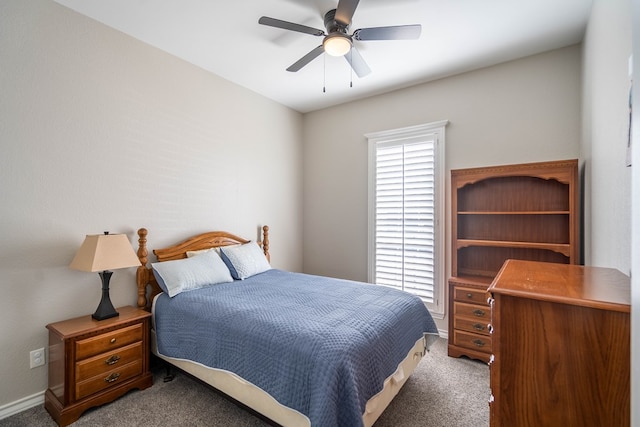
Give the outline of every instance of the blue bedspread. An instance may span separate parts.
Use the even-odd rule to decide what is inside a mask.
[[[382,389],[384,380],[392,374],[414,344],[425,333],[437,333],[436,325],[420,299],[407,293],[384,287],[272,269],[247,279],[182,293],[172,298],[162,293],[155,302],[155,323],[159,351],[162,355],[196,361],[207,366],[231,371],[267,392],[282,404],[308,416],[313,427],[361,426],[366,401]]]

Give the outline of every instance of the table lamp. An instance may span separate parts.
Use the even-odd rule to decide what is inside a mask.
[[[112,274],[110,270],[140,266],[141,264],[126,235],[122,234],[111,234],[107,231],[100,235],[87,235],[84,241],[76,254],[69,267],[76,270],[91,272],[99,272],[102,282],[102,297],[99,305],[92,317],[97,320],[102,320],[118,316],[119,314],[112,305],[109,295],[109,282]]]

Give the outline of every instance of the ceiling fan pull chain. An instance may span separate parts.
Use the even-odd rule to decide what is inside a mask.
[[[326,54],[323,54],[323,93],[326,93]]]
[[[354,87],[353,86],[353,67],[350,67],[350,88]],[[354,63],[353,62],[353,47],[352,47],[349,52],[350,58],[350,64]]]

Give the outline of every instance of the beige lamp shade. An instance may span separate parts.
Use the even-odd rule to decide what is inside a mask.
[[[100,235],[87,235],[84,241],[76,254],[69,267],[77,270],[89,272],[97,272],[132,267],[140,266],[141,264],[126,235],[122,234],[102,234]]]

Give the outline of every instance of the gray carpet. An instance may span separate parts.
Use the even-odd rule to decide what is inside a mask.
[[[462,358],[456,359],[447,357],[446,340],[438,339],[400,392],[376,423],[374,427],[430,426],[477,427],[489,426],[489,370],[486,364]],[[88,410],[72,427],[143,426],[269,426],[266,422],[229,401],[201,383],[182,373],[178,373],[173,381],[166,383],[162,381],[164,370],[154,370],[154,386],[142,391],[133,391],[108,405]],[[42,405],[0,421],[0,426],[23,427],[57,427]]]

